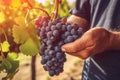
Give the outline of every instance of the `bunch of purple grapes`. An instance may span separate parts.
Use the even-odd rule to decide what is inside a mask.
[[[43,22],[40,28],[40,40],[41,44],[40,49],[40,54],[42,57],[41,64],[45,65],[42,67],[47,71],[48,71],[50,76],[59,75],[62,71],[63,73],[63,69],[64,63],[66,61],[66,57],[65,53],[61,51],[61,46],[65,44],[66,43],[72,42],[80,37],[82,33],[82,29],[77,25],[76,24],[72,24],[66,23],[66,20],[64,19],[54,19],[56,20],[47,23],[46,21]]]

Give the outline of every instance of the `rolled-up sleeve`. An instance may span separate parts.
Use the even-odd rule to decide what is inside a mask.
[[[84,18],[88,20],[90,19],[90,5],[89,0],[76,0],[74,7],[70,10],[70,13],[77,16]]]

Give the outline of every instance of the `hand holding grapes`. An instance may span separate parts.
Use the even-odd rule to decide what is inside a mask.
[[[95,54],[100,53],[104,51],[109,49],[111,44],[111,39],[112,41],[111,37],[111,33],[104,29],[99,27],[98,27],[91,29],[86,32],[82,35],[82,37],[71,43],[66,44],[62,46],[62,50],[67,53],[81,58],[84,59],[85,59],[90,56],[95,55]]]

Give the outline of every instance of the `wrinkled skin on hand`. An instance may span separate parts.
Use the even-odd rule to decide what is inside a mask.
[[[95,28],[90,29],[84,33],[81,37],[82,38],[80,38],[75,41],[71,43],[66,44],[62,46],[62,51],[63,51],[71,55],[73,55],[81,58],[84,59],[88,58],[88,57],[93,55],[98,54],[106,50],[110,50],[109,49],[111,45],[111,33],[103,28],[99,27],[95,27]]]

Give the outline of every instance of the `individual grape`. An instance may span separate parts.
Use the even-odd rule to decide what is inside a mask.
[[[40,30],[42,30],[40,31],[44,33],[45,32],[45,28],[43,26]]]
[[[48,27],[50,27],[53,23],[52,22],[48,22]]]
[[[41,54],[42,55],[45,49],[46,49],[44,45],[43,44],[40,46],[40,50]]]
[[[61,29],[62,25],[61,23],[57,23],[56,26],[58,30]]]
[[[80,37],[82,34],[82,28],[78,28],[77,32]]]
[[[56,37],[54,36],[53,36],[49,39],[53,42],[56,41]]]
[[[62,18],[61,21],[61,23],[65,24],[67,21],[67,19],[66,18]]]
[[[66,40],[67,40],[68,43],[74,41],[74,37],[72,36],[68,36]]]
[[[61,62],[65,62],[66,60],[66,58],[62,58],[57,61]]]
[[[55,69],[55,74],[58,75],[59,75],[60,71],[57,69],[56,71]]]
[[[52,58],[50,56],[46,55],[45,58],[46,60],[50,60]]]
[[[48,31],[50,32],[47,32],[47,37],[50,39],[52,36],[52,31]]]
[[[74,29],[72,29],[71,32],[72,35],[77,35],[77,31]]]
[[[72,26],[70,25],[67,26],[67,31],[71,31],[72,30]]]
[[[40,38],[44,39],[46,37],[44,32],[40,32]]]
[[[50,76],[54,76],[55,74],[56,73],[52,70],[50,70],[49,73]]]
[[[57,29],[55,25],[52,25],[51,27],[51,31],[53,31]]]
[[[51,62],[52,61],[53,62],[57,62],[57,59],[56,58],[52,58]]]
[[[44,70],[47,71],[48,71],[47,67],[45,66],[43,66]]]
[[[47,40],[46,44],[49,46],[50,45],[52,45],[52,41],[51,40]]]
[[[74,28],[76,31],[79,27],[80,28],[77,24],[71,24]]]
[[[62,31],[66,31],[67,29],[66,30],[66,25],[62,25]]]
[[[55,37],[59,36],[59,31],[58,30],[54,30],[53,32],[53,36],[55,36]]]
[[[47,21],[44,21],[42,24],[42,26],[46,27],[47,25]]]
[[[62,46],[64,43],[64,41],[60,41],[58,44],[58,46]]]
[[[55,55],[55,51],[54,50],[50,50],[49,52],[49,56],[53,57]]]
[[[68,32],[65,32],[64,36],[65,34],[65,38],[70,35],[71,35],[71,33],[67,31]]]
[[[52,61],[48,60],[50,61],[47,61],[46,65],[51,66],[53,65]]]
[[[47,66],[45,66],[47,71],[51,70],[50,69],[50,67],[46,65]]]
[[[41,62],[41,64],[45,64],[47,61],[44,59],[42,59]]]
[[[50,31],[50,27],[48,25],[46,28],[46,32]]]
[[[75,40],[79,37],[77,35],[73,35],[74,40]]]
[[[60,46],[55,46],[54,50],[57,51],[55,52],[61,51]]]
[[[61,59],[63,55],[61,52],[57,52],[56,54],[56,58]]]

